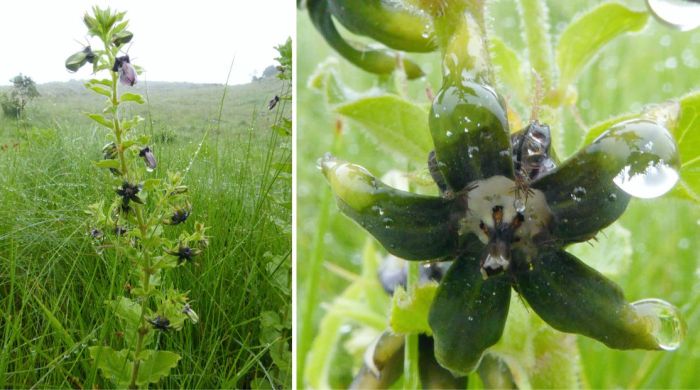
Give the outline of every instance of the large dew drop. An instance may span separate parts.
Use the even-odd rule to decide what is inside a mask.
[[[665,126],[655,121],[644,119],[634,119],[617,124],[612,127],[605,136],[616,140],[618,146],[610,153],[618,153],[627,157],[613,181],[620,189],[635,197],[648,199],[658,197],[672,189],[679,179],[680,163],[677,146],[673,137]]]
[[[635,310],[646,323],[650,333],[656,340],[660,348],[664,350],[671,351],[677,349],[680,345],[685,336],[686,330],[686,326],[677,308],[669,303],[659,299],[644,299],[631,304]]]
[[[677,182],[679,178],[679,174],[674,168],[662,161],[657,163],[648,165],[643,172],[633,173],[631,166],[625,167],[612,181],[624,191],[635,197],[649,199],[661,196],[670,190]]]
[[[647,0],[648,6],[651,12],[657,19],[682,31],[688,31],[700,27],[700,1],[694,0]]]

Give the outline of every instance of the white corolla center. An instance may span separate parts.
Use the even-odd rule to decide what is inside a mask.
[[[503,176],[494,176],[487,179],[476,181],[471,184],[477,187],[468,192],[468,211],[463,220],[460,229],[460,233],[475,233],[485,245],[490,239],[481,227],[482,223],[492,229],[496,228],[493,216],[495,207],[501,206],[503,223],[510,223],[521,214],[523,218],[522,222],[515,232],[514,237],[527,240],[546,228],[551,219],[552,214],[547,205],[545,196],[541,191],[532,189],[516,191],[516,182]]]

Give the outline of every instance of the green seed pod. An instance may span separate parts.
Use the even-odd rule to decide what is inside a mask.
[[[517,290],[544,321],[559,331],[581,334],[599,340],[611,348],[622,349],[660,349],[659,345],[646,322],[624,298],[622,291],[617,285],[573,256],[561,250],[554,250],[541,253],[528,265],[520,254],[515,272]]]
[[[429,124],[435,147],[435,157],[447,183],[454,191],[461,191],[472,181],[499,175],[513,179],[513,162],[511,156],[510,135],[504,100],[490,87],[466,80],[461,86],[446,84],[434,99],[429,118]]]
[[[414,79],[423,76],[424,74],[417,64],[407,59],[398,59],[398,54],[387,50],[375,49],[348,44],[336,29],[329,11],[327,2],[324,0],[310,0],[307,5],[312,22],[317,29],[323,36],[328,44],[336,51],[345,58],[357,66],[369,72],[377,74],[390,74],[397,69],[398,61],[400,61],[408,79]]]
[[[363,1],[349,0],[328,0],[328,9],[339,22],[353,33],[370,37],[393,49],[411,52],[431,52],[437,49],[436,41],[431,20],[427,15],[421,14],[420,10],[408,10],[401,3],[382,0],[367,0]]]
[[[374,177],[365,168],[328,157],[321,161],[321,168],[336,196],[338,205],[342,212],[359,224],[370,233],[391,253],[399,257],[410,260],[425,260],[439,258],[452,253],[458,246],[459,214],[458,203],[441,198],[415,194],[391,188]]]
[[[403,371],[404,339],[404,335],[396,335],[386,330],[376,342],[371,345],[365,356],[365,363],[353,380],[350,389],[378,389],[389,388],[401,375]]]
[[[478,365],[484,351],[500,339],[508,312],[511,290],[510,280],[506,277],[492,277],[484,280],[480,272],[480,252],[471,252],[460,256],[449,269],[439,286],[429,314],[429,322],[435,342],[435,355],[439,363],[456,375],[466,375],[473,371]]]
[[[133,33],[129,31],[124,30],[117,33],[112,37],[112,44],[118,47],[129,42],[130,42],[133,37]]]
[[[631,120],[615,125],[590,144],[552,171],[532,183],[531,188],[543,191],[555,219],[552,230],[553,237],[566,243],[584,241],[594,237],[597,232],[611,224],[621,216],[630,200],[630,196],[645,196],[644,188],[654,195],[665,192],[673,186],[678,178],[677,169],[679,162],[675,141],[665,128],[654,122],[646,120]],[[644,186],[648,179],[657,184],[653,186]]]

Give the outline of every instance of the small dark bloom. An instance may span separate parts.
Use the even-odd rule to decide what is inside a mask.
[[[280,100],[279,96],[277,95],[276,95],[269,101],[268,105],[268,109],[271,110],[277,105]]]
[[[170,328],[170,322],[167,318],[159,316],[157,316],[153,319],[147,319],[148,322],[152,325],[154,329],[157,329],[161,331],[168,331]]]
[[[143,158],[147,168],[147,170],[151,171],[155,169],[157,165],[157,162],[150,147],[146,147],[140,150],[139,155],[139,156]]]
[[[116,191],[117,194],[122,197],[123,201],[126,203],[133,201],[140,204],[143,204],[143,201],[137,196],[140,191],[140,186],[132,184],[126,181]]]
[[[77,71],[88,62],[93,63],[96,57],[92,51],[90,46],[86,46],[82,51],[77,52],[72,55],[66,60],[65,65],[68,70],[72,72],[76,72]]]
[[[117,57],[113,66],[112,71],[119,73],[120,82],[125,85],[133,86],[136,82],[136,72],[134,68],[130,63],[129,55],[126,55],[121,57]]]
[[[100,239],[103,237],[103,233],[100,229],[94,228],[93,228],[90,233],[91,237],[95,239]]]
[[[121,236],[127,233],[128,230],[126,228],[117,225],[114,229],[114,234],[118,236]]]
[[[185,222],[190,214],[190,210],[182,209],[176,209],[171,216],[169,220],[164,221],[165,224],[172,225],[176,225]]]
[[[196,256],[202,252],[200,250],[191,248],[188,246],[179,245],[177,250],[166,250],[166,253],[178,257],[178,264],[181,264],[186,261],[190,261]]]

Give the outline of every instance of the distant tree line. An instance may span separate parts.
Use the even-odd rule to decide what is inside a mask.
[[[4,116],[11,118],[20,118],[24,115],[26,106],[29,102],[40,95],[33,80],[28,76],[24,76],[21,73],[9,80],[13,85],[11,89],[0,96],[0,103]]]

